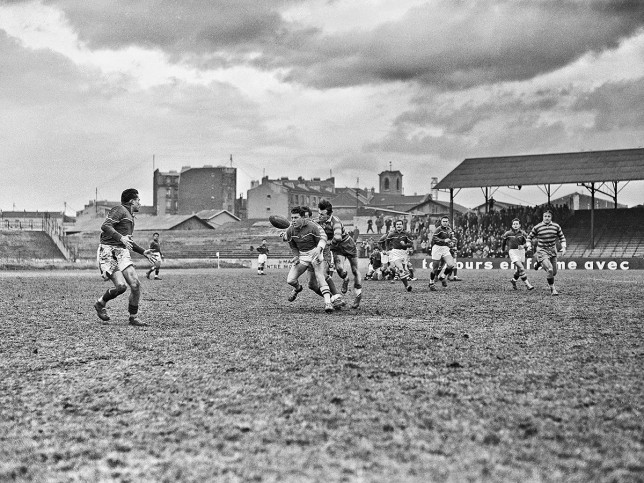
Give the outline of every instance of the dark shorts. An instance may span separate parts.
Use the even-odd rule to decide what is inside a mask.
[[[331,243],[331,251],[336,255],[340,255],[344,256],[348,258],[357,258],[357,249],[354,239],[349,237],[343,241],[339,243]]]

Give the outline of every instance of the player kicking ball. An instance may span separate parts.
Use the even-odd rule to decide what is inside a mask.
[[[526,290],[532,290],[535,288],[530,283],[525,269],[526,255],[526,248],[528,248],[527,239],[527,235],[525,231],[521,229],[520,220],[516,218],[512,220],[512,229],[504,233],[502,239],[502,250],[505,251],[507,245],[509,258],[515,266],[516,270],[510,282],[514,290],[518,290],[517,283],[520,278],[528,289]]]
[[[138,318],[138,310],[141,291],[140,282],[136,273],[130,254],[131,250],[145,256],[150,262],[154,262],[153,252],[149,249],[145,250],[132,240],[132,235],[134,228],[134,219],[133,214],[139,211],[140,205],[140,198],[136,189],[130,188],[122,192],[121,199],[121,204],[111,209],[101,227],[100,243],[97,252],[97,259],[101,275],[104,280],[111,280],[115,287],[106,291],[104,295],[97,300],[94,306],[98,316],[103,321],[110,321],[106,308],[107,302],[126,292],[127,286],[131,287],[128,306],[129,318],[129,324],[133,326],[148,326]]]

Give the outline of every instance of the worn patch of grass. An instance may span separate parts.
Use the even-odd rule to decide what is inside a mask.
[[[108,306],[113,320],[102,326],[91,304],[109,286],[87,272],[0,274],[0,480],[239,481],[459,481],[467,480],[538,481],[637,481],[644,471],[642,300],[644,275],[639,272],[565,272],[558,277],[560,297],[550,297],[542,274],[530,273],[537,291],[512,291],[504,271],[461,272],[466,280],[430,294],[423,279],[407,294],[400,283],[365,282],[362,308],[326,315],[320,298],[307,290],[289,305],[285,270],[260,277],[250,270],[165,270],[163,282],[143,280],[142,318],[152,324],[148,329],[127,327],[127,298],[121,297]]]

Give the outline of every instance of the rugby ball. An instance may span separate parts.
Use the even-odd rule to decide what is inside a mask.
[[[282,216],[278,215],[271,215],[268,219],[272,226],[273,226],[279,229],[285,229],[289,227],[290,225],[290,220]]]

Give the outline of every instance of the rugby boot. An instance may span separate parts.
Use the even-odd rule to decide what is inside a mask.
[[[512,287],[514,290],[518,290],[517,283],[517,281],[513,278],[514,279],[510,279],[510,283],[512,284]]]
[[[292,290],[291,294],[288,297],[288,301],[291,302],[295,301],[299,293],[303,290],[303,286],[300,286],[299,289],[296,288]]]
[[[440,280],[443,287],[447,287],[448,286],[447,279],[444,277],[439,277],[439,281]]]
[[[448,279],[451,281],[458,282],[462,281],[462,279],[457,276],[454,276]]]
[[[340,296],[339,296],[336,298],[331,302],[335,310],[339,310],[344,307],[346,306],[346,301]]]
[[[135,315],[129,317],[129,325],[133,326],[142,327],[147,327],[148,325],[147,323],[143,322]]]
[[[156,276],[155,275],[154,280],[162,280],[162,278],[158,276]]]
[[[558,296],[559,294],[554,286],[555,285],[551,286],[551,295],[554,296]]]
[[[334,310],[333,304],[329,303],[325,303],[325,305],[324,309],[326,313],[330,313],[334,312],[335,308]]]
[[[432,291],[437,291],[437,290],[434,283],[430,283],[429,286],[429,290]]]
[[[528,282],[526,282],[526,286],[528,291],[534,290],[536,288]]]
[[[106,309],[106,306],[97,301],[94,305],[94,307],[97,313],[97,316],[103,321],[109,321],[110,319]]]
[[[359,308],[361,300],[362,294],[358,294],[360,295],[356,295],[352,305],[351,307],[352,309],[356,309]]]
[[[410,292],[412,291],[412,287],[411,285],[407,285],[406,288],[407,291]]]
[[[342,295],[343,294],[346,294],[348,290],[349,281],[349,277],[347,275],[347,277],[343,279],[341,290]]]
[[[541,262],[537,261],[534,265],[534,267],[533,267],[535,271],[538,271],[541,267]]]

